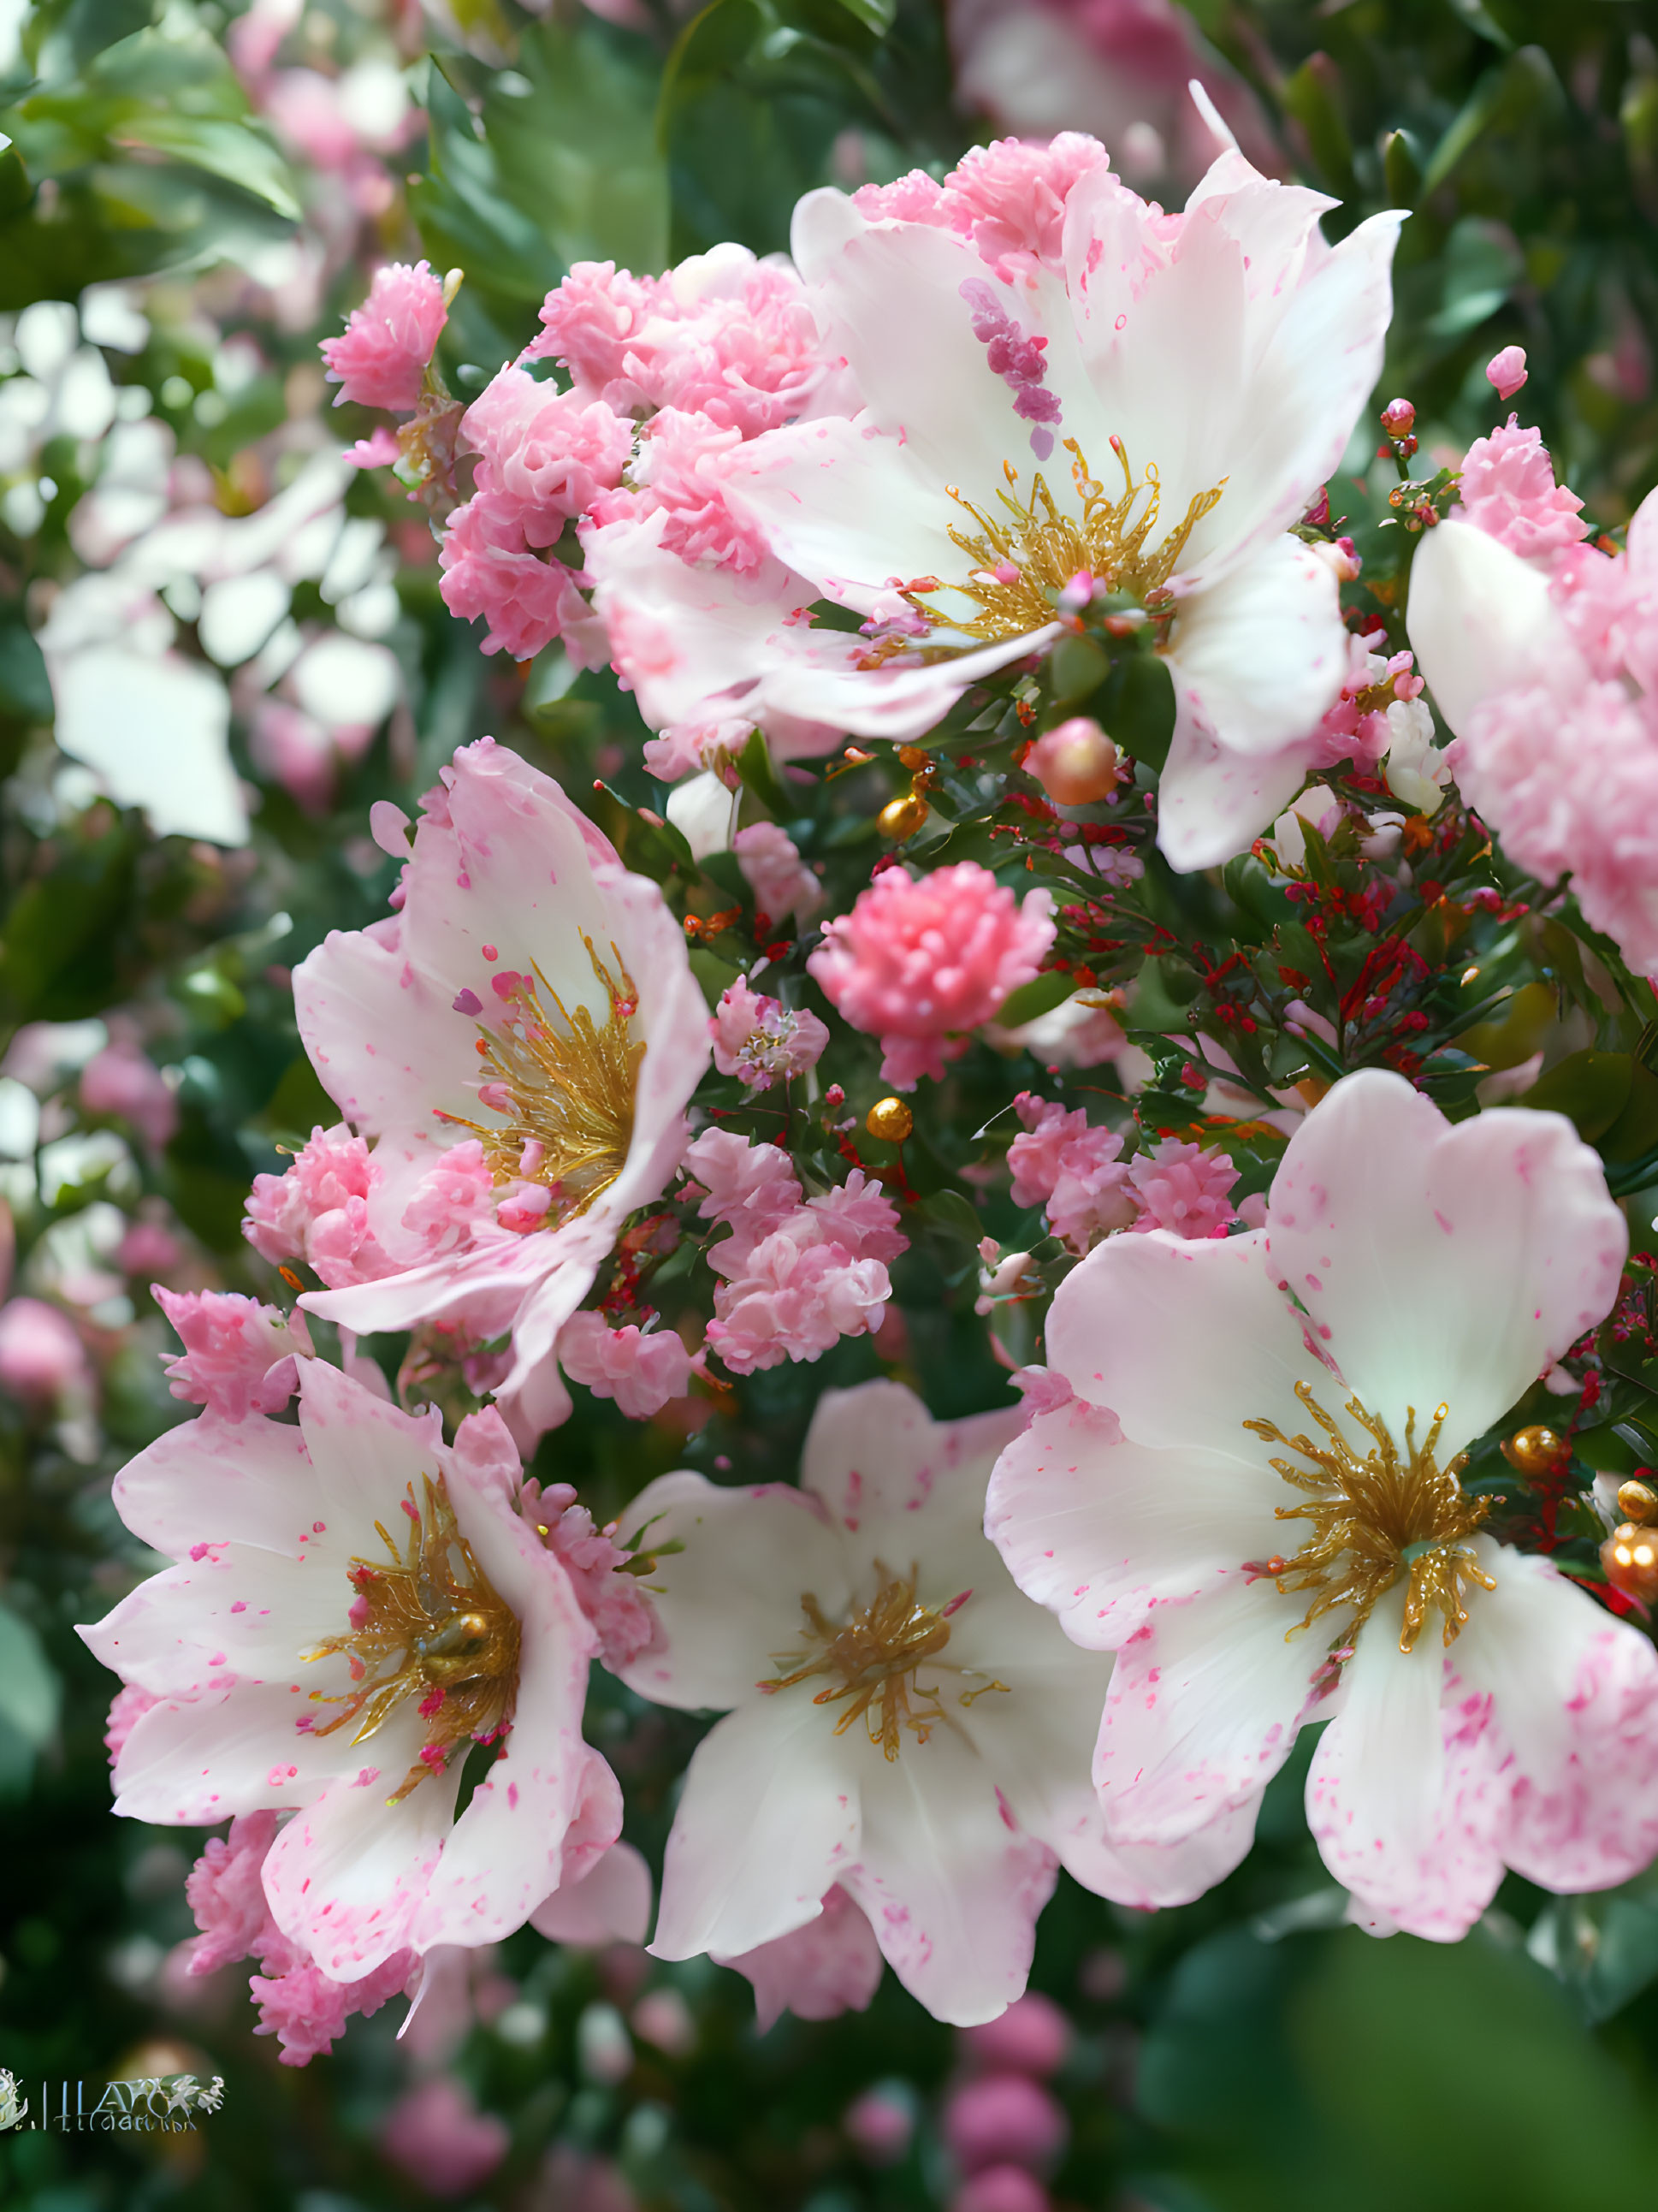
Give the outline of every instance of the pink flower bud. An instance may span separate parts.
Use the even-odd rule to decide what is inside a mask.
[[[1501,399],[1507,401],[1526,384],[1528,376],[1526,349],[1517,345],[1510,345],[1499,351],[1488,364],[1485,374]]]
[[[1009,2073],[986,2076],[968,2082],[955,2092],[945,2106],[942,2130],[947,2146],[960,2166],[969,2172],[1005,2163],[1035,2168],[1048,2165],[1063,2148],[1070,2131],[1065,2111],[1047,2091],[1024,2075]]]
[[[90,1380],[87,1358],[80,1339],[69,1318],[58,1309],[31,1297],[18,1297],[0,1308],[0,1388],[21,1401],[32,1412],[39,1413],[57,1407],[69,1390]]]
[[[1413,428],[1415,416],[1414,404],[1401,398],[1392,400],[1382,412],[1381,418],[1382,428],[1389,438],[1396,441],[1401,441],[1409,437]]]
[[[1063,2063],[1072,2043],[1072,2027],[1064,2011],[1049,1998],[1036,1992],[1026,1992],[997,2019],[962,2030],[959,2037],[975,2067],[986,2072],[1015,2072],[1039,2078],[1054,2074]]]
[[[1052,2200],[1043,2185],[1028,2172],[1017,2166],[999,2165],[973,2175],[950,2199],[949,2212],[1051,2212]]]
[[[915,2118],[912,2104],[898,2085],[876,2085],[855,2100],[842,2117],[842,2130],[867,2162],[877,2166],[895,2164],[903,2158],[914,2135]]]

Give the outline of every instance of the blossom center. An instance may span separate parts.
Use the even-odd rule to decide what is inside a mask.
[[[1303,1434],[1289,1438],[1269,1419],[1248,1419],[1242,1425],[1269,1441],[1283,1443],[1308,1464],[1274,1456],[1270,1462],[1285,1481],[1306,1494],[1306,1503],[1276,1508],[1277,1519],[1309,1521],[1312,1531],[1293,1556],[1246,1563],[1247,1572],[1272,1578],[1282,1593],[1309,1593],[1312,1601],[1293,1636],[1326,1613],[1352,1607],[1343,1639],[1350,1643],[1384,1593],[1403,1577],[1406,1583],[1400,1650],[1410,1653],[1432,1610],[1442,1615],[1444,1644],[1449,1646],[1468,1619],[1464,1597],[1468,1586],[1497,1587],[1466,1541],[1484,1521],[1490,1502],[1463,1492],[1458,1479],[1467,1458],[1460,1454],[1441,1469],[1434,1454],[1448,1407],[1440,1405],[1424,1439],[1416,1442],[1414,1407],[1408,1410],[1402,1454],[1385,1424],[1352,1397],[1345,1410],[1373,1442],[1361,1459],[1339,1425],[1316,1403],[1307,1383],[1297,1382],[1295,1393],[1326,1435],[1322,1445]]]
[[[834,1730],[839,1736],[862,1717],[871,1742],[881,1746],[887,1760],[896,1760],[905,1729],[923,1744],[936,1726],[947,1721],[938,1684],[921,1686],[915,1678],[926,1662],[936,1659],[950,1641],[950,1615],[965,1601],[967,1592],[936,1611],[917,1599],[918,1570],[913,1565],[908,1577],[897,1576],[878,1559],[874,1568],[881,1587],[872,1602],[839,1625],[826,1619],[813,1594],[802,1594],[805,1650],[772,1655],[784,1672],[758,1685],[770,1693],[820,1676],[831,1678],[812,1701],[819,1705],[846,1702]],[[990,1687],[1003,1691],[1007,1686],[988,1681],[960,1698],[965,1705]]]
[[[537,966],[530,975],[505,970],[492,980],[502,1009],[495,1029],[480,1029],[477,1048],[483,1066],[479,1101],[503,1119],[490,1126],[440,1111],[440,1118],[475,1132],[496,1183],[526,1182],[550,1194],[537,1226],[556,1226],[586,1212],[623,1171],[631,1140],[638,1072],[647,1047],[632,1040],[630,1024],[638,1006],[638,992],[613,943],[614,975],[584,933],[582,940],[609,1004],[602,1026],[583,1006],[570,1011]],[[471,1011],[481,1011],[481,1001],[466,993]]]
[[[1161,486],[1154,464],[1137,480],[1122,441],[1114,434],[1109,442],[1123,476],[1122,495],[1109,498],[1074,438],[1065,441],[1076,498],[1074,511],[1059,502],[1040,470],[1033,473],[1029,493],[1020,491],[1019,472],[1007,461],[994,505],[977,506],[956,486],[946,487],[950,496],[977,527],[951,526],[948,535],[970,562],[966,582],[957,585],[922,579],[902,594],[926,625],[949,627],[988,642],[1021,635],[1053,621],[1061,596],[1078,576],[1141,604],[1157,605],[1195,526],[1222,497],[1225,481],[1193,497],[1183,519],[1152,544],[1160,517]],[[978,610],[964,618],[946,615],[921,595],[933,589],[960,592]]]
[[[403,1553],[380,1522],[375,1523],[391,1564],[353,1559],[346,1572],[354,1593],[347,1631],[323,1640],[306,1658],[345,1653],[354,1687],[338,1695],[313,1691],[313,1701],[343,1707],[337,1715],[311,1730],[320,1736],[359,1722],[352,1741],[358,1744],[374,1734],[407,1698],[418,1697],[418,1713],[428,1724],[427,1741],[388,1803],[400,1802],[428,1776],[444,1771],[460,1744],[495,1742],[510,1726],[518,1680],[520,1635],[519,1620],[490,1584],[459,1528],[442,1479],[422,1475],[423,1503],[416,1506],[412,1483],[402,1507],[412,1524]]]

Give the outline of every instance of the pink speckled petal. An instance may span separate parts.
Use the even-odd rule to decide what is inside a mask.
[[[255,1417],[236,1423],[207,1412],[162,1434],[115,1477],[112,1499],[126,1526],[144,1541],[171,1558],[182,1559],[205,1539],[233,1540],[298,1558],[302,1549],[300,1540],[319,1516],[320,1497],[299,1430]]]
[[[1251,1807],[1283,1762],[1313,1700],[1313,1678],[1323,1658],[1323,1642],[1312,1633],[1285,1638],[1301,1615],[1269,1583],[1237,1581],[1203,1596],[1157,1603],[1146,1625],[1119,1652],[1095,1755],[1094,1774],[1114,1842],[1167,1844],[1182,1841],[1230,1808]]]
[[[1261,1494],[1280,1503],[1282,1485],[1266,1464],[1269,1449],[1242,1425],[1248,1418],[1267,1417],[1292,1434],[1306,1419],[1293,1391],[1297,1379],[1316,1380],[1323,1372],[1266,1268],[1263,1236],[1257,1231],[1218,1240],[1191,1241],[1157,1230],[1141,1236],[1108,1237],[1067,1277],[1055,1297],[1047,1330],[1048,1364],[1066,1376],[1078,1396],[1115,1412],[1127,1437],[1139,1444],[1218,1453],[1240,1463]],[[1176,1359],[1170,1347],[1188,1346]]]
[[[1033,1953],[1035,1923],[1057,1879],[1058,1856],[1046,1844],[1023,1831],[989,1765],[966,1739],[947,1728],[935,1729],[924,1744],[906,1736],[897,1759],[888,1762],[878,1747],[861,1740],[864,1834],[859,1864],[840,1879],[869,1918],[884,1956],[909,1990],[937,2018],[963,2027],[997,2017],[1024,1990]]]
[[[105,1665],[161,1697],[189,1699],[234,1676],[248,1682],[274,1681],[283,1688],[306,1676],[305,1688],[337,1686],[301,1662],[304,1654],[341,1627],[350,1593],[321,1559],[315,1565],[238,1544],[214,1544],[199,1562],[187,1562],[148,1579],[94,1626],[81,1630],[83,1639]]]
[[[115,1768],[116,1813],[162,1825],[213,1826],[234,1814],[269,1808],[283,1809],[307,1802],[348,1767],[354,1774],[365,1762],[365,1753],[351,1748],[347,1729],[325,1737],[295,1729],[296,1717],[319,1711],[306,1701],[306,1685],[270,1682],[207,1692],[191,1700],[166,1700],[143,1715],[128,1736]]]
[[[645,1549],[678,1541],[684,1550],[659,1559],[647,1582],[662,1633],[657,1644],[620,1673],[631,1689],[659,1703],[689,1709],[727,1709],[752,1701],[757,1682],[778,1673],[774,1656],[799,1648],[804,1593],[810,1592],[833,1618],[851,1595],[840,1540],[815,1500],[787,1485],[724,1489],[690,1472],[659,1477],[626,1510],[621,1522],[624,1537],[643,1528]]]
[[[1444,1650],[1430,1625],[1411,1654],[1400,1651],[1405,1586],[1398,1583],[1377,1603],[1344,1671],[1341,1708],[1320,1741],[1306,1785],[1309,1822],[1327,1867],[1368,1908],[1385,1915],[1401,1929],[1428,1940],[1456,1941],[1487,1906],[1503,1875],[1501,1846],[1509,1784],[1490,1719],[1490,1699],[1477,1691],[1448,1697]]]
[[[1451,1650],[1451,1662],[1470,1686],[1491,1694],[1496,1729],[1513,1754],[1513,1793],[1503,1856],[1516,1870],[1550,1890],[1574,1892],[1610,1886],[1639,1873],[1658,1852],[1658,1656],[1646,1635],[1608,1615],[1588,1594],[1557,1573],[1548,1563],[1482,1540],[1481,1559],[1499,1580],[1497,1591],[1471,1601],[1469,1624]]]
[[[1562,1116],[1512,1109],[1488,1110],[1455,1127],[1400,1075],[1368,1069],[1339,1082],[1292,1137],[1269,1196],[1266,1231],[1272,1273],[1303,1303],[1353,1392],[1402,1439],[1407,1407],[1416,1407],[1419,1435],[1441,1401],[1450,1407],[1439,1461],[1480,1434],[1588,1327],[1605,1315],[1615,1295],[1628,1237],[1621,1211],[1608,1196],[1600,1161]]]
[[[1152,1449],[1112,1436],[1108,1418],[1079,1398],[1038,1419],[1000,1455],[987,1491],[985,1528],[1026,1595],[1053,1610],[1072,1641],[1093,1650],[1114,1650],[1137,1632],[1158,1601],[1194,1595],[1241,1576],[1243,1560],[1269,1553],[1279,1540],[1260,1486],[1233,1460],[1195,1447],[1182,1451]],[[1281,1481],[1269,1471],[1267,1480],[1281,1492]]]
[[[688,1771],[665,1856],[653,1954],[671,1960],[708,1952],[732,1957],[751,1950],[816,1917],[823,1895],[857,1856],[862,1823],[858,1777],[881,1757],[859,1735],[835,1736],[834,1713],[813,1704],[808,1683],[791,1692],[755,1699],[722,1720],[698,1747]]]

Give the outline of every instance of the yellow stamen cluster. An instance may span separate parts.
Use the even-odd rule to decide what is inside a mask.
[[[313,1691],[312,1700],[343,1708],[313,1732],[323,1736],[358,1721],[354,1744],[372,1736],[408,1698],[416,1697],[428,1730],[423,1751],[387,1802],[399,1803],[428,1776],[445,1771],[456,1748],[466,1741],[489,1741],[506,1732],[517,1689],[520,1636],[518,1618],[494,1590],[461,1534],[440,1477],[422,1476],[423,1501],[417,1509],[411,1483],[404,1508],[412,1525],[403,1553],[381,1523],[375,1523],[391,1564],[354,1559],[346,1572],[354,1594],[349,1629],[320,1643],[306,1659],[347,1654],[354,1688],[337,1696]]]
[[[1490,1502],[1464,1493],[1458,1480],[1466,1455],[1440,1468],[1434,1454],[1448,1408],[1442,1404],[1424,1439],[1416,1443],[1414,1408],[1408,1410],[1403,1455],[1384,1423],[1351,1398],[1345,1410],[1373,1442],[1363,1459],[1357,1455],[1342,1428],[1316,1403],[1307,1383],[1297,1382],[1295,1392],[1328,1439],[1320,1445],[1304,1434],[1290,1437],[1268,1419],[1248,1419],[1242,1425],[1266,1440],[1283,1443],[1310,1464],[1304,1468],[1275,1456],[1270,1462],[1285,1480],[1308,1495],[1309,1503],[1275,1509],[1277,1519],[1310,1521],[1313,1532],[1292,1557],[1252,1564],[1255,1571],[1271,1575],[1283,1593],[1311,1593],[1312,1601],[1293,1636],[1324,1615],[1351,1607],[1342,1637],[1350,1643],[1384,1593],[1403,1576],[1407,1579],[1400,1651],[1411,1652],[1431,1609],[1442,1614],[1444,1644],[1448,1647],[1469,1618],[1463,1600],[1467,1586],[1496,1587],[1465,1541],[1484,1520]]]
[[[987,641],[1023,635],[1053,620],[1059,597],[1079,572],[1087,572],[1108,591],[1131,593],[1143,603],[1154,600],[1168,584],[1194,526],[1221,499],[1225,482],[1193,497],[1184,517],[1154,548],[1150,542],[1159,521],[1161,487],[1154,465],[1137,481],[1121,440],[1110,441],[1125,482],[1121,495],[1108,499],[1075,440],[1066,440],[1078,513],[1062,509],[1041,472],[1034,472],[1029,493],[1020,494],[1018,471],[1005,461],[1005,489],[996,493],[1001,513],[976,506],[954,485],[948,494],[977,525],[975,532],[952,526],[948,534],[972,564],[967,582],[948,586],[978,603],[979,614],[961,620],[928,604],[920,592],[945,586],[927,582],[903,594],[930,624],[952,628]]]
[[[946,1616],[917,1600],[918,1569],[913,1565],[907,1577],[896,1576],[878,1559],[874,1567],[881,1585],[872,1602],[840,1626],[826,1620],[814,1595],[804,1593],[801,1602],[808,1650],[773,1655],[782,1671],[758,1686],[771,1693],[822,1675],[834,1678],[812,1700],[817,1705],[846,1704],[834,1730],[839,1736],[861,1717],[872,1743],[880,1746],[887,1760],[896,1760],[905,1729],[924,1744],[935,1727],[948,1721],[938,1685],[920,1686],[915,1677],[923,1662],[939,1655],[950,1643],[950,1629]],[[958,1698],[964,1707],[990,1690],[1005,1691],[1007,1686],[987,1680]]]
[[[495,1126],[445,1113],[440,1117],[476,1133],[497,1184],[522,1180],[547,1187],[554,1199],[542,1225],[556,1226],[586,1211],[623,1170],[631,1139],[638,1072],[647,1047],[631,1040],[630,1024],[638,1005],[638,992],[613,943],[614,975],[584,933],[582,940],[610,1006],[602,1028],[583,1006],[570,1012],[538,969],[519,979],[496,1030],[479,1029],[480,1097],[505,1117]]]

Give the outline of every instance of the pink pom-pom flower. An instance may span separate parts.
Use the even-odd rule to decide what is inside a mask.
[[[391,264],[376,271],[367,301],[351,313],[342,337],[324,341],[320,346],[330,380],[341,385],[335,405],[349,401],[395,411],[413,411],[419,404],[422,376],[448,316],[443,285],[424,260],[415,264]]]

